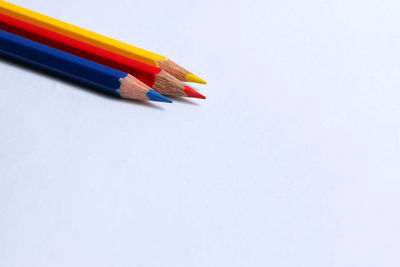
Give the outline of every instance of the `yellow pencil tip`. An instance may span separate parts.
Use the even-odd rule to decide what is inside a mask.
[[[207,84],[207,82],[198,77],[193,74],[189,73],[191,74],[186,74],[185,78],[187,82],[191,82],[203,84]]]

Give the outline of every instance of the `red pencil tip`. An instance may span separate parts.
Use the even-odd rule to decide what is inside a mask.
[[[198,98],[202,99],[206,99],[206,97],[198,92],[196,91],[192,88],[188,86],[185,86],[185,90],[184,91],[188,97]]]

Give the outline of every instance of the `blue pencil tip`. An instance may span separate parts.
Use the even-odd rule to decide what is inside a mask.
[[[147,92],[147,95],[150,100],[162,102],[172,103],[173,102],[169,99],[165,97],[161,94],[154,90],[151,90]]]

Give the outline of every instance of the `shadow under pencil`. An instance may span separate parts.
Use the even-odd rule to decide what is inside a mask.
[[[173,96],[168,96],[168,98],[169,98],[175,102],[187,104],[195,106],[199,106],[199,104],[195,102],[183,97]]]

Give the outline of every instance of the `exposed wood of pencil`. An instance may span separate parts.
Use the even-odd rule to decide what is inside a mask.
[[[192,88],[186,85],[164,70],[161,71],[161,72],[156,75],[155,76],[155,80],[152,88],[164,95],[174,96],[178,96],[191,97],[205,99],[205,96],[202,95],[196,91]]]
[[[170,60],[160,60],[158,61],[157,61],[160,67],[169,73],[176,78],[181,81],[186,81],[185,76],[190,73],[190,72],[185,69],[177,64]]]
[[[155,90],[156,90],[162,94],[166,94],[176,96],[186,96],[184,90],[184,84],[168,73],[166,71],[162,70],[156,77],[155,82],[153,86]]]
[[[162,70],[156,77],[155,84],[154,82],[153,88],[162,94],[164,94],[174,96],[182,96],[206,99],[206,97],[198,92],[196,91],[192,88],[184,84],[168,73],[166,71]],[[164,89],[165,87],[166,89],[168,85],[168,90]]]
[[[124,78],[120,78],[121,85],[120,89],[117,90],[120,94],[122,98],[128,99],[143,100],[147,100],[149,99],[147,95],[147,92],[148,94],[150,88],[139,80],[134,77],[130,75],[128,75]]]
[[[157,62],[159,67],[166,71],[176,78],[181,81],[193,82],[197,83],[206,84],[206,82],[193,74],[184,68],[172,61],[172,60],[167,59],[165,60],[158,60]]]

